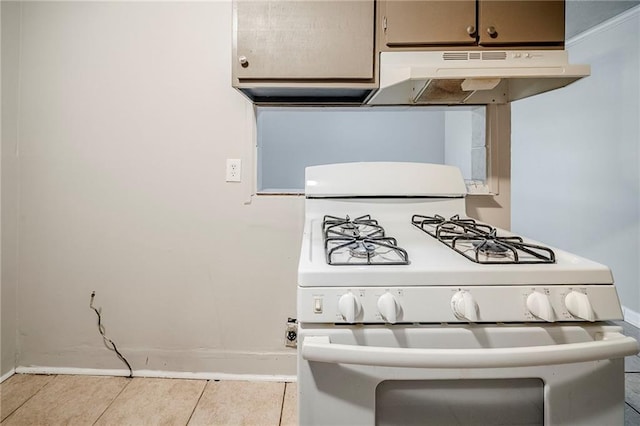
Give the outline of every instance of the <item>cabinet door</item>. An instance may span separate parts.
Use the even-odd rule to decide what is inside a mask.
[[[560,45],[564,44],[565,26],[564,1],[548,0],[518,1],[490,0],[479,0],[479,21],[478,25],[480,45],[539,45],[543,44]]]
[[[390,0],[385,2],[383,25],[385,33],[385,42],[387,46],[452,45],[471,45],[476,44],[476,4],[475,0],[440,1],[436,0]]]
[[[361,0],[323,1],[297,0],[247,1],[239,0],[234,3],[235,12],[236,44],[234,63],[234,73],[239,80],[291,80],[372,79],[374,54],[374,0]]]

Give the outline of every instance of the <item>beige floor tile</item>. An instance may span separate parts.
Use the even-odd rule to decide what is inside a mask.
[[[637,411],[640,411],[640,373],[625,373],[625,401]]]
[[[49,383],[19,408],[2,423],[3,426],[16,425],[75,425],[92,424],[108,406],[128,383],[126,378],[118,377],[72,376],[59,376],[54,377]]]
[[[284,400],[281,418],[280,426],[297,426],[297,383],[286,383]]]
[[[0,422],[8,416],[33,396],[55,377],[50,375],[39,375],[15,374],[0,385]]]
[[[211,381],[207,385],[204,393],[189,423],[190,426],[198,425],[251,426],[267,426],[272,425],[277,426],[279,423],[284,393],[284,383],[265,382]]]
[[[640,339],[640,329],[631,324],[628,323],[623,321],[615,321],[615,323],[623,328],[623,334],[633,337],[637,339]]]
[[[143,378],[134,378],[127,387],[109,407],[95,425],[186,425],[207,383],[205,380],[190,380]]]
[[[628,404],[625,404],[624,419],[624,425],[627,426],[636,426],[640,425],[640,413],[639,413]]]
[[[625,357],[625,372],[631,373],[639,373],[640,371],[640,357],[636,355],[632,355],[634,356],[629,356]]]

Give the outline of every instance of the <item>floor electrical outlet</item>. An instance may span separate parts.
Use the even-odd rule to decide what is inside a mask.
[[[226,182],[241,182],[241,159],[226,159]]]

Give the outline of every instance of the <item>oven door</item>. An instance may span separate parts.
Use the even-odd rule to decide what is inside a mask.
[[[624,420],[624,356],[638,352],[638,342],[622,335],[620,327],[566,325],[544,326],[533,325],[387,326],[302,326],[299,331],[299,413],[301,425],[548,425],[622,425]]]

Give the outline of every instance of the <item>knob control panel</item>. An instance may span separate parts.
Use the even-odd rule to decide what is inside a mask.
[[[548,295],[538,291],[534,291],[527,297],[526,302],[526,306],[530,313],[537,318],[541,319],[548,322],[555,322],[555,316],[551,302]]]
[[[341,296],[338,301],[338,310],[345,322],[350,323],[354,323],[356,319],[360,312],[360,304],[356,297],[353,293],[349,292]]]
[[[587,294],[573,290],[566,295],[564,301],[568,312],[575,317],[591,322],[595,321],[595,314],[588,297]]]
[[[469,291],[461,290],[455,293],[451,299],[451,308],[456,318],[466,320],[472,322],[476,322],[478,319],[478,306],[474,298]]]
[[[614,285],[599,285],[531,285],[473,286],[459,287],[443,286],[415,287],[404,286],[380,288],[374,287],[298,288],[297,320],[302,323],[340,323],[347,324],[366,323],[389,324],[442,323],[561,322],[622,320],[622,311]]]
[[[383,318],[387,323],[393,324],[397,322],[400,307],[395,297],[391,293],[387,292],[378,298],[377,304],[378,310]]]

